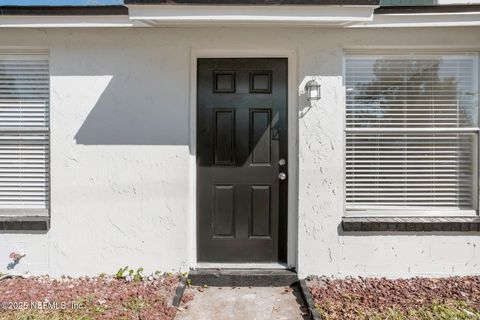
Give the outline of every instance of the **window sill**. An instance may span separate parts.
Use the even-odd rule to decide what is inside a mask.
[[[473,217],[342,217],[342,229],[346,232],[355,232],[359,231],[364,232],[444,232],[476,232],[480,231],[480,216]]]
[[[50,226],[50,218],[47,210],[34,210],[0,210],[0,232],[11,231],[47,231]]]

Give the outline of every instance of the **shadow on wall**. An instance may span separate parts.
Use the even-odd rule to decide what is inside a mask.
[[[175,100],[174,93],[166,94],[162,97],[161,80],[157,82],[158,87],[151,83],[137,83],[134,87],[130,78],[119,76],[113,76],[93,108],[83,122],[75,136],[76,143],[86,145],[188,145],[188,109],[186,102]]]
[[[70,79],[68,75],[76,72],[69,73],[64,71],[60,74],[54,76],[67,77],[61,81],[72,81],[67,85],[72,88],[72,104],[92,96],[92,91],[98,90],[104,83],[95,82],[95,78],[108,77],[110,80],[83,122],[75,135],[76,143],[82,145],[189,145],[189,119],[188,84],[184,87],[174,86],[175,83],[189,83],[180,73],[167,69],[160,64],[150,64],[150,69],[141,69],[138,65],[132,66],[134,73],[130,67],[117,68],[109,66],[108,62],[96,69],[89,65],[84,72],[90,76],[80,76],[80,80],[75,81]],[[306,76],[299,87],[299,118],[303,118],[312,108],[312,103],[308,101],[304,90],[305,84],[316,76]],[[112,73],[112,69],[116,72],[111,76],[100,76]],[[159,76],[163,74],[170,77]]]

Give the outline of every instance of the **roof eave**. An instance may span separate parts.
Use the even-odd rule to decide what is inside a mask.
[[[120,16],[118,15],[128,16],[128,8],[122,5],[100,6],[24,6],[6,5],[4,6],[0,6],[0,16],[73,16]]]
[[[378,6],[380,0],[124,0],[125,5],[267,5],[271,6],[272,5],[353,5],[360,6],[364,5],[371,6]]]
[[[397,6],[381,7],[375,4],[379,0],[206,0],[125,0],[127,6],[0,6],[0,27],[47,28],[76,27],[143,27],[169,25],[199,25],[203,26],[214,25],[289,25],[367,28],[384,27],[441,27],[480,26],[480,5]],[[238,1],[245,5],[237,5]]]

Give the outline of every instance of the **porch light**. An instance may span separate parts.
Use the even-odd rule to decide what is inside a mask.
[[[305,86],[305,91],[307,96],[307,100],[310,101],[316,101],[321,99],[321,85],[315,80],[310,80]]]

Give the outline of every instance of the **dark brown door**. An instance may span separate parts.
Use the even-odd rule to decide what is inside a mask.
[[[198,262],[286,262],[287,190],[287,75],[287,58],[252,58],[226,59],[198,59],[197,100],[197,208]]]

